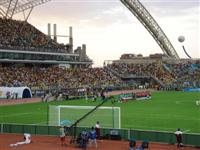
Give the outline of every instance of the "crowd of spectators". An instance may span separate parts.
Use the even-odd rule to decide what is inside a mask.
[[[104,68],[74,68],[64,69],[57,66],[51,66],[47,67],[41,66],[12,66],[4,66],[0,65],[0,86],[27,86],[32,88],[36,87],[41,89],[50,88],[69,88],[92,87],[101,87],[118,86],[124,83],[120,78],[113,74],[113,72],[108,69]],[[165,86],[194,87],[200,87],[200,60],[195,63],[187,62],[188,63],[164,64],[157,63],[143,64],[116,64],[114,63],[108,66],[111,68],[121,76],[128,77],[137,77],[144,76],[148,77],[150,76],[155,78],[162,82]]]
[[[119,73],[121,77],[142,77],[146,76],[147,77],[151,76],[158,79],[165,84],[169,84],[173,79],[172,78],[171,73],[167,72],[163,69],[162,65],[161,65],[157,63],[151,63],[145,64],[147,63],[139,64],[133,64],[117,63],[118,64],[114,63],[108,66],[113,69],[115,72]]]
[[[198,61],[194,62],[188,61],[184,63],[178,63],[170,64],[168,63],[164,65],[167,71],[171,73],[176,82],[174,82],[174,84],[185,87],[200,87],[200,61]]]
[[[57,67],[59,66],[43,67],[28,67],[4,66],[0,66],[0,86],[27,86],[33,88],[33,87],[44,88],[49,87],[72,88],[76,88],[88,86],[107,86],[116,85],[120,84],[121,80],[103,68],[84,68],[64,69]]]
[[[18,67],[14,66],[6,67],[0,66],[0,86],[18,86],[41,87],[39,88],[48,87],[63,87],[74,88],[86,86],[103,86],[116,85],[122,82],[118,77],[114,76],[112,71],[105,70],[104,68],[88,68],[82,69],[78,68],[72,69],[62,69],[56,66],[50,67]],[[132,77],[145,76],[152,77],[167,86],[195,87],[200,87],[200,61],[193,62],[189,61],[184,62],[172,63],[163,62],[143,63],[134,64],[124,63],[114,63],[107,66],[107,67],[115,72],[121,76],[119,77]],[[59,44],[27,22],[25,21],[19,21],[0,17],[0,49],[30,50],[37,51],[62,52],[66,52],[67,48],[64,44]]]
[[[162,62],[137,64],[131,63],[133,64],[119,63],[114,63],[107,66],[113,70],[113,71],[118,73],[121,77],[142,77],[140,76],[152,77],[155,79],[157,79],[162,82],[165,86],[182,87],[199,87],[200,85],[200,61],[193,62],[187,61],[186,62],[172,63],[164,63]]]
[[[58,52],[65,52],[67,48],[64,44],[59,44],[55,41],[50,38],[43,33],[27,22],[25,21],[20,21],[11,19],[1,18],[0,16],[0,48],[3,49],[11,49],[20,50],[39,51]]]

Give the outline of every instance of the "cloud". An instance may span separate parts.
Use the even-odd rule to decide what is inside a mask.
[[[198,0],[142,0],[143,5],[149,10],[150,10],[151,13],[156,15],[159,16],[165,17],[166,16],[182,16],[187,14],[191,9],[194,10],[193,13],[195,12],[199,13],[199,11],[200,1]]]
[[[44,32],[47,33],[47,23],[57,23],[58,30],[58,34],[68,35],[68,26],[73,26],[74,43],[74,47],[80,46],[82,43],[87,44],[87,51],[90,58],[94,60],[96,66],[102,65],[104,60],[108,60],[119,59],[120,55],[124,53],[134,53],[136,54],[141,53],[146,56],[152,53],[161,53],[163,52],[148,32],[130,11],[118,0],[52,0],[52,2],[42,5],[34,9],[29,20],[29,22]],[[193,57],[200,57],[199,40],[200,42],[199,31],[199,13],[200,8],[199,4],[199,0],[183,0],[179,1],[171,0],[140,0],[144,5],[161,27],[168,37],[181,57],[186,57],[182,49],[180,43],[178,43],[177,38],[179,35],[183,35],[187,38],[184,44],[189,54]],[[67,41],[67,39],[62,39],[61,41]]]

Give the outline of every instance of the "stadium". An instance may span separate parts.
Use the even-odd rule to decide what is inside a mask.
[[[32,150],[55,149],[67,149],[72,150],[79,149],[120,150],[142,150],[146,149],[157,150],[168,150],[179,149],[194,150],[200,148],[200,58],[191,58],[190,52],[182,45],[183,52],[188,58],[181,58],[166,34],[140,0],[120,0],[120,2],[132,15],[132,17],[137,19],[157,44],[163,53],[157,53],[144,56],[142,54],[126,53],[122,53],[120,58],[116,60],[105,60],[102,67],[93,67],[93,59],[88,56],[86,43],[74,48],[73,28],[70,25],[68,35],[58,35],[57,30],[57,24],[53,24],[53,35],[51,23],[47,24],[47,34],[44,33],[28,21],[33,9],[41,5],[45,7],[46,3],[51,3],[51,0],[1,0],[0,3],[0,150],[19,149],[23,150],[28,149]],[[91,141],[94,140],[91,136],[92,131],[91,127],[95,127],[95,142],[97,141],[96,147],[91,146]],[[68,39],[67,44],[60,43],[58,38],[63,37]],[[14,16],[19,13],[23,13],[24,19],[15,19]],[[183,43],[185,40],[185,36],[179,36],[177,42]],[[88,139],[85,139],[86,134]]]

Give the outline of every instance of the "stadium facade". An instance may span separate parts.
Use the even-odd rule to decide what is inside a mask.
[[[25,21],[20,21],[3,18],[0,18],[1,26],[1,36],[2,38],[0,44],[0,62],[8,64],[9,63],[42,64],[68,64],[72,66],[89,66],[92,64],[92,60],[89,59],[86,54],[86,45],[84,44],[73,51],[72,46],[73,46],[72,37],[69,37],[70,43],[65,45],[63,44],[59,44],[55,39],[51,39],[51,36],[46,35],[40,31],[30,24]],[[70,29],[71,34],[72,36],[72,27]]]
[[[87,55],[86,50],[86,45],[84,44],[74,50],[73,46],[72,27],[69,28],[69,36],[64,36],[69,38],[69,43],[64,45],[57,42],[56,24],[52,25],[54,30],[53,35],[51,35],[51,25],[48,23],[48,35],[46,35],[30,24],[26,21],[13,20],[12,17],[15,13],[22,12],[37,5],[30,0],[16,1],[15,6],[11,0],[9,1],[4,1],[1,5],[0,13],[2,17],[0,19],[0,63],[4,66],[15,66],[17,64],[22,64],[27,66],[32,65],[39,65],[35,70],[39,70],[50,75],[46,77],[49,82],[45,80],[44,86],[56,86],[66,87],[66,85],[72,85],[72,87],[95,86],[101,86],[122,85],[124,82],[129,84],[138,86],[142,85],[149,88],[161,88],[173,89],[191,86],[192,87],[200,87],[199,71],[200,67],[200,61],[191,59],[180,59],[166,35],[143,5],[141,4],[139,0],[120,0],[136,17],[149,32],[161,48],[163,50],[163,54],[155,54],[148,57],[144,57],[141,55],[127,54],[122,56],[120,60],[110,61],[106,61],[104,68],[89,68],[93,62]],[[33,83],[34,69],[32,68],[22,68],[27,71],[26,75],[30,78],[31,83],[27,83],[23,78],[18,81],[25,85],[29,84],[32,86],[41,86],[40,80],[36,76]],[[46,66],[59,65],[63,66],[65,65],[69,68],[87,68],[87,70],[69,70],[64,71],[57,68],[42,68],[41,65]],[[12,69],[4,67],[0,69],[10,71]],[[6,74],[2,74],[2,78],[7,78]],[[8,82],[13,85],[11,78]],[[15,75],[11,71],[12,79]],[[20,68],[14,68],[17,72]],[[10,17],[11,9],[12,8],[12,14]],[[52,76],[55,77],[52,82]],[[60,83],[56,83],[58,79]],[[24,2],[30,2],[31,4],[26,3]],[[27,7],[23,8],[25,4]]]
[[[54,24],[54,33],[53,40],[50,34],[50,24],[48,24],[48,35],[46,35],[30,24],[27,21],[33,9],[37,6],[45,3],[51,1],[49,0],[10,0],[6,1],[0,1],[0,22],[1,26],[0,27],[1,31],[0,33],[1,37],[0,42],[0,60],[1,64],[14,64],[18,63],[29,64],[46,64],[50,65],[54,64],[67,64],[70,66],[87,67],[92,65],[92,60],[87,57],[86,52],[86,45],[84,44],[73,51],[73,46],[72,27],[70,27],[69,39],[69,43],[65,45],[57,42],[56,28],[56,24]],[[24,21],[14,20],[14,15],[18,14],[23,12]]]

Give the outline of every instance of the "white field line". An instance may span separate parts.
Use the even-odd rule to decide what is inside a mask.
[[[168,130],[175,130],[173,131],[177,130],[174,128],[164,127],[160,128],[155,126],[153,127],[145,126],[139,125],[141,126],[137,126],[131,127],[133,126],[129,125],[133,131],[135,127],[136,130],[147,130],[145,129],[140,129],[141,127],[146,128],[149,130],[154,130],[158,131],[161,130],[159,131],[166,130],[168,133]],[[183,133],[186,133],[192,131],[188,129],[188,130],[183,131]]]
[[[0,117],[8,117],[19,116],[28,115],[32,113],[15,113],[13,114],[6,114],[0,115]]]
[[[183,131],[183,133],[186,133],[192,131],[190,130],[187,130]]]
[[[44,121],[42,122],[35,123],[35,125],[43,125],[47,123]]]
[[[160,114],[162,115],[158,114],[144,114],[143,113],[142,118],[149,119],[153,119],[164,120],[168,120],[174,118],[181,120],[190,120],[188,121],[192,120],[196,121],[194,120],[200,121],[200,118],[191,117],[187,117],[184,115],[169,115],[165,114],[167,115]],[[111,115],[101,114],[93,114],[92,116],[92,114],[87,118],[92,117],[111,117]],[[71,117],[75,118],[81,116],[78,114],[67,114],[67,117]],[[137,118],[137,116],[141,118],[142,117],[138,114],[134,114],[131,116],[136,116]],[[65,116],[64,114],[63,116]]]
[[[176,128],[163,127],[161,128],[155,126],[153,127],[142,125],[132,127],[134,126],[132,125],[125,125],[132,128],[130,129],[134,129],[134,128],[138,130],[143,130],[145,129],[140,129],[141,127],[149,129],[160,130],[158,129],[163,130],[163,129],[166,130],[170,130],[168,129],[172,130],[176,130]]]
[[[143,114],[142,118],[149,119],[147,118],[154,119],[166,120],[170,119],[171,121],[172,117],[177,119],[184,120],[195,120],[200,121],[200,118],[185,117],[184,115],[166,115],[160,114],[162,115],[157,114],[153,114],[147,115],[149,114]],[[132,115],[135,116],[140,116],[141,119],[141,116],[136,114],[137,115]]]
[[[28,112],[26,113],[20,113],[8,114],[4,114],[0,115],[0,117],[7,117],[20,116],[28,115],[33,114],[41,114],[43,113],[33,112]]]

